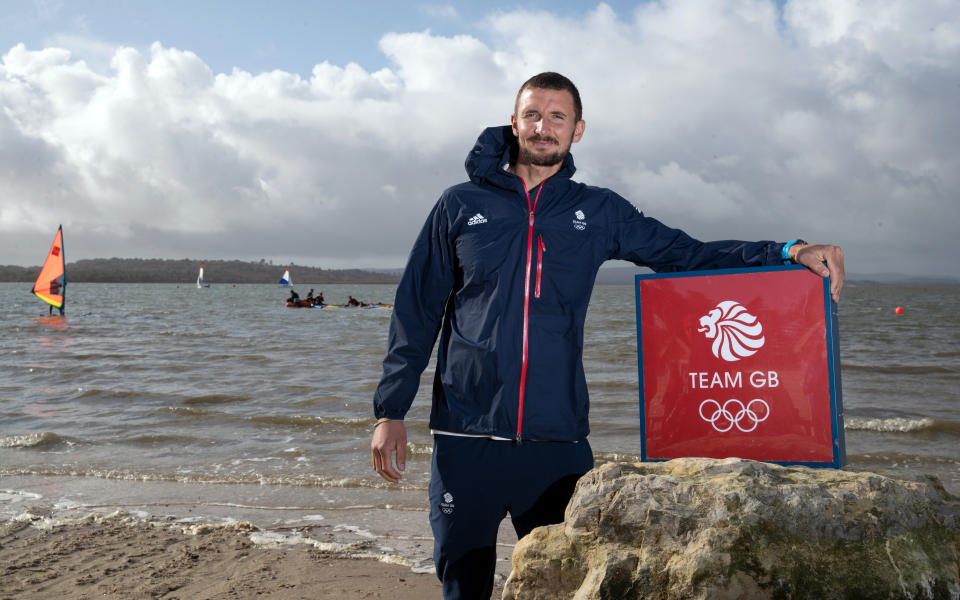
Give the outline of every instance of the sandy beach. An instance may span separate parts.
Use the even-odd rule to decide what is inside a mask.
[[[439,582],[433,574],[413,573],[409,567],[386,563],[374,558],[349,558],[310,544],[271,544],[257,538],[258,531],[246,522],[223,526],[197,526],[137,520],[122,512],[107,516],[92,515],[66,523],[50,524],[42,517],[9,521],[0,526],[0,599],[49,599],[74,600],[98,598],[193,600],[272,598],[280,600],[330,598],[343,600],[379,598],[402,600],[441,598]]]

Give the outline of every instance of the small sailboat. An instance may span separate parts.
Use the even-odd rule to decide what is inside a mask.
[[[204,265],[202,262],[201,264],[197,280],[197,288],[202,288],[203,286],[203,281]]]
[[[292,279],[290,275],[290,271],[288,267],[284,273],[280,281],[280,285],[285,285],[289,286],[292,285]]]
[[[63,316],[65,309],[65,289],[66,285],[65,272],[65,263],[63,247],[62,226],[60,226],[55,236],[53,243],[34,285],[32,292],[50,305],[50,313],[55,306]]]

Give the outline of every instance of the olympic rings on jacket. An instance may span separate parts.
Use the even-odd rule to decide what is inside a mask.
[[[717,400],[708,399],[700,404],[699,411],[701,418],[711,424],[716,431],[723,433],[729,431],[735,426],[744,433],[752,432],[759,424],[767,419],[770,413],[769,407],[766,402],[761,399],[753,399],[745,407],[739,399],[729,399],[721,406]],[[708,417],[704,413],[704,406],[711,404],[715,407]],[[747,421],[748,428],[740,425],[743,420]],[[757,413],[759,409],[762,416]],[[758,406],[762,404],[762,409]]]

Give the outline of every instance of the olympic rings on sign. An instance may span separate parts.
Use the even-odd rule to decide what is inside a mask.
[[[721,406],[717,400],[708,399],[700,404],[699,411],[701,418],[711,424],[716,431],[723,433],[729,431],[735,426],[744,433],[752,432],[758,425],[769,417],[770,411],[766,402],[761,399],[753,399],[745,407],[742,402],[737,399],[729,399]],[[714,407],[709,416],[704,414],[704,407],[711,403]],[[747,421],[748,428],[740,425],[743,420]],[[762,417],[758,415],[757,408],[762,413]],[[732,405],[735,410],[730,410]],[[758,406],[762,404],[762,409]]]

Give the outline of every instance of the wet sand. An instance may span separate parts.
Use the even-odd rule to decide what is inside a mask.
[[[226,485],[53,476],[0,476],[0,600],[19,598],[157,598],[186,600],[196,598],[336,598],[341,599],[390,597],[394,600],[441,598],[440,587],[433,570],[432,541],[424,490],[322,488],[266,485]],[[499,532],[494,597],[498,598],[510,570],[510,561],[516,537],[509,519],[505,519]]]
[[[139,520],[121,512],[109,516],[93,515],[60,524],[40,517],[8,521],[0,525],[0,599],[43,599],[74,600],[98,598],[206,600],[268,598],[282,600],[336,598],[340,600],[387,598],[394,600],[419,600],[441,597],[439,582],[433,574],[415,573],[408,567],[383,562],[374,558],[350,558],[307,543],[273,545],[258,538],[258,530],[247,523],[196,526]]]

